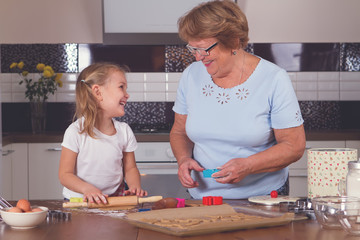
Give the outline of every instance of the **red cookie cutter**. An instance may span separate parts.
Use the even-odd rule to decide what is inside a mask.
[[[207,196],[203,197],[202,201],[203,205],[222,205],[223,203],[223,197],[219,196]]]

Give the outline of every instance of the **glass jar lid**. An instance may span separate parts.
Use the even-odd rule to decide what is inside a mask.
[[[357,161],[349,161],[348,164],[348,168],[351,169],[360,169],[360,159]]]

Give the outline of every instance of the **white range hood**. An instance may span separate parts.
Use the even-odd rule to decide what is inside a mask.
[[[135,1],[123,0],[103,0],[103,44],[140,45],[151,45],[174,44],[185,44],[178,37],[177,21],[179,17],[183,15],[204,0],[139,0]]]

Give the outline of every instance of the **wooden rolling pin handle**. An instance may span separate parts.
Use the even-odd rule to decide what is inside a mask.
[[[84,207],[88,207],[88,203],[86,202],[64,202],[63,204],[63,208],[69,208]]]
[[[162,199],[164,197],[160,196],[153,196],[149,197],[143,198],[138,198],[138,202],[139,204],[149,202],[156,202]]]

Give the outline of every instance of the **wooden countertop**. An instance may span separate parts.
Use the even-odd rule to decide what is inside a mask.
[[[63,132],[48,132],[44,134],[36,134],[20,132],[11,132],[13,133],[4,132],[2,138],[3,146],[12,143],[53,143],[62,142],[63,136]],[[347,140],[360,140],[360,129],[353,130],[306,130],[306,139],[309,141],[324,141]],[[135,133],[136,138],[138,142],[169,142],[169,133]]]
[[[0,222],[0,239],[5,240],[25,239],[29,240],[42,239],[69,240],[73,239],[80,240],[98,239],[115,240],[121,239],[128,240],[166,240],[185,239],[198,240],[203,239],[212,240],[225,239],[262,240],[268,239],[279,240],[300,240],[304,239],[309,240],[323,240],[354,239],[343,230],[323,230],[316,220],[310,220],[310,219],[294,221],[288,224],[282,226],[235,231],[190,237],[178,237],[136,227],[118,218],[112,217],[111,214],[103,213],[86,212],[85,210],[73,210],[71,220],[69,221],[51,221],[47,220],[37,227],[32,229],[22,230],[16,230],[7,225],[3,222]],[[67,209],[62,209],[62,200],[43,200],[41,201],[30,201],[32,205],[46,206],[51,210],[55,210],[70,211]],[[234,200],[227,202],[231,205],[238,206],[250,206],[260,209],[264,208],[269,211],[278,211],[278,207],[263,206],[251,204],[245,200]]]

